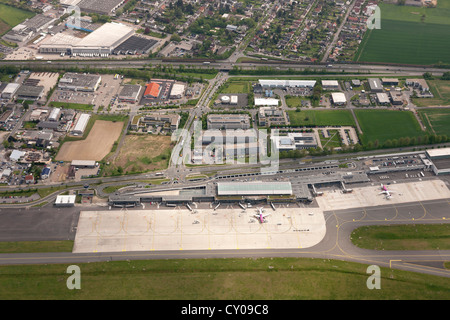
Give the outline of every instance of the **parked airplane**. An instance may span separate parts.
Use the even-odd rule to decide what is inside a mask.
[[[257,213],[253,216],[255,217],[260,221],[258,222],[263,223],[268,222],[265,219],[265,217],[269,216],[270,214],[271,213],[267,214],[263,214],[264,211],[263,208],[256,208],[258,209],[258,213]]]
[[[386,195],[386,199],[390,199],[392,197],[391,193],[395,193],[393,191],[389,191],[385,185],[383,184],[381,184],[381,189],[382,191],[378,194],[384,194]]]

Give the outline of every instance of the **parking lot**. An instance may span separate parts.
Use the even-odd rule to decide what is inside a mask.
[[[87,105],[93,105],[95,100],[96,94],[97,93],[92,92],[76,91],[60,89],[56,89],[51,98],[50,101],[70,103],[80,104]]]
[[[51,97],[50,101],[62,102],[79,104],[86,105],[93,105],[93,111],[96,112],[99,106],[104,106],[106,109],[114,100],[115,96],[119,93],[121,81],[120,79],[115,79],[113,75],[101,75],[102,81],[98,89],[94,92],[65,90],[57,88]]]
[[[115,80],[114,75],[102,75],[102,81],[98,89],[97,89],[93,103],[95,107],[94,106],[94,111],[96,111],[100,105],[106,108],[115,101],[114,99],[118,94],[120,90],[121,80],[120,78],[116,79]]]

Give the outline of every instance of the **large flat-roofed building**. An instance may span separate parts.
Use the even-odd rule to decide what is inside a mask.
[[[292,189],[291,182],[249,182],[245,183],[235,182],[226,182],[220,183],[220,181],[217,185],[217,196],[255,196],[286,195],[292,195],[293,193]]]
[[[81,0],[77,5],[81,10],[82,12],[93,13],[97,13],[103,15],[108,15],[114,12],[126,1],[124,0]]]
[[[255,106],[258,107],[269,106],[274,107],[278,107],[279,105],[280,100],[279,99],[271,98],[255,98],[254,101]]]
[[[172,99],[179,99],[183,97],[185,90],[185,85],[183,84],[176,83],[172,86],[169,97]]]
[[[369,87],[371,92],[383,92],[383,87],[381,82],[380,79],[376,78],[369,78],[368,81]]]
[[[389,93],[389,97],[392,104],[395,105],[403,105],[404,100],[403,93],[400,91],[390,91]]]
[[[255,129],[239,130],[240,129],[233,130],[229,130],[225,132],[221,130],[217,129],[211,129],[202,132],[201,136],[201,140],[202,144],[207,144],[214,143],[222,145],[229,144],[252,143],[258,141],[258,133]]]
[[[345,94],[341,92],[332,92],[331,95],[332,103],[336,105],[344,105],[348,102],[347,101]]]
[[[78,119],[72,132],[75,134],[81,135],[84,133],[84,129],[85,130],[90,118],[90,115],[88,114],[81,114]]]
[[[111,54],[114,48],[134,34],[134,29],[123,24],[111,22],[112,23],[106,23],[79,41],[72,49],[72,54],[81,55],[79,56],[96,54],[101,55],[107,55]]]
[[[132,130],[146,129],[150,126],[158,126],[169,129],[172,131],[178,129],[181,117],[177,114],[173,113],[174,114],[152,114],[138,115],[134,117],[130,125]]]
[[[339,88],[339,84],[337,80],[322,80],[321,82],[323,90],[338,90]]]
[[[432,162],[432,166],[431,167],[433,171],[436,175],[449,174],[450,174],[450,148],[442,148],[438,149],[430,149],[426,150],[426,157]]]
[[[425,79],[406,79],[406,85],[410,87],[419,89],[422,92],[429,92],[430,90],[428,85]]]
[[[262,88],[285,88],[290,87],[309,88],[313,88],[316,83],[316,81],[312,80],[264,80],[262,79],[257,81]]]
[[[58,195],[54,203],[55,206],[58,207],[71,207],[75,205],[76,199],[76,195]]]
[[[39,48],[39,52],[44,53],[66,53],[74,56],[87,57],[106,57],[110,55],[116,47],[134,34],[134,29],[126,25],[119,23],[112,22],[110,23],[106,23],[96,29],[83,38],[80,38],[65,34],[56,34],[49,39],[44,41]]]
[[[376,99],[378,103],[378,104],[383,105],[388,105],[390,104],[390,100],[387,94],[387,93],[382,92],[380,93],[376,93]]]
[[[288,118],[286,113],[282,108],[274,107],[260,107],[258,113],[258,123],[260,126],[283,125],[288,125],[289,123]]]
[[[17,25],[8,32],[4,37],[7,40],[17,42],[21,42],[29,40],[37,33],[38,33],[49,27],[50,25],[56,21],[56,18],[50,17],[42,14],[38,14],[33,17]]]
[[[16,95],[17,99],[22,100],[31,100],[36,101],[41,99],[43,95],[44,91],[44,86],[43,86],[22,85],[17,91]]]
[[[279,151],[285,151],[298,150],[312,148],[316,148],[318,145],[315,134],[313,133],[289,133],[284,136],[271,136],[271,140],[274,145],[275,149]]]
[[[99,164],[94,160],[72,160],[71,165],[77,168],[94,168]]]
[[[20,87],[20,84],[16,83],[8,83],[1,93],[1,97],[4,99],[13,99],[15,96],[17,91]]]
[[[250,117],[246,114],[211,114],[207,116],[207,128],[210,129],[249,129],[250,127]]]
[[[125,85],[120,92],[118,97],[119,101],[119,102],[136,103],[139,99],[142,87],[139,85]]]
[[[399,84],[399,80],[396,78],[382,78],[381,80],[383,85],[387,85],[396,86]]]
[[[157,40],[145,38],[144,36],[133,35],[120,44],[113,50],[112,54],[147,54],[157,45],[159,41]]]
[[[58,88],[63,89],[77,91],[86,91],[91,92],[96,91],[101,82],[101,76],[99,75],[86,74],[74,73],[67,73],[59,80]]]

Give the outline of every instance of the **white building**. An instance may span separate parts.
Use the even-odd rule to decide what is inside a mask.
[[[74,128],[72,132],[77,135],[82,135],[89,121],[90,117],[90,115],[88,114],[81,114],[76,123]]]
[[[185,89],[185,85],[181,84],[174,83],[176,84],[173,84],[170,94],[170,98],[173,99],[180,99],[184,95]]]
[[[20,84],[16,83],[8,83],[7,85],[2,92],[1,97],[5,99],[12,99],[16,93],[20,86]]]
[[[283,88],[290,87],[309,88],[313,88],[316,83],[316,81],[312,80],[258,80],[259,84],[264,88]]]
[[[55,201],[54,205],[60,207],[67,207],[74,206],[75,204],[76,199],[76,195],[58,195]]]
[[[269,98],[255,98],[255,100],[254,102],[256,107],[269,106],[279,106],[279,99]]]
[[[51,121],[58,121],[61,114],[61,109],[59,108],[53,108],[53,109],[50,114],[48,120]]]
[[[276,150],[281,151],[301,150],[302,149],[315,148],[318,146],[315,134],[313,133],[301,133],[295,132],[297,133],[289,133],[285,136],[271,136],[271,140]]]
[[[436,175],[450,174],[450,148],[442,148],[438,149],[430,149],[426,150],[426,154],[427,158],[431,161],[432,164],[431,167],[433,171]]]
[[[333,104],[338,105],[343,105],[347,103],[347,100],[344,93],[339,92],[335,93],[333,92],[331,95],[332,100]]]
[[[321,81],[322,85],[322,88],[325,90],[338,90],[339,88],[339,86],[338,81],[334,80],[323,80]]]
[[[52,41],[41,45],[38,52],[47,53],[67,52],[75,56],[88,57],[100,56],[105,57],[109,56],[116,47],[134,34],[134,29],[121,23],[110,22],[112,23],[106,23],[83,38],[78,38],[78,40],[72,37],[70,38],[58,36]]]

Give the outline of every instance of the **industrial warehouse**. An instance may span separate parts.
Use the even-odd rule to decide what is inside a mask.
[[[134,34],[134,30],[132,28],[120,23],[110,22],[112,23],[106,23],[83,38],[78,38],[73,36],[60,33],[52,37],[40,45],[39,50],[40,53],[61,53],[69,55],[84,57],[106,57],[112,54],[114,49]]]

